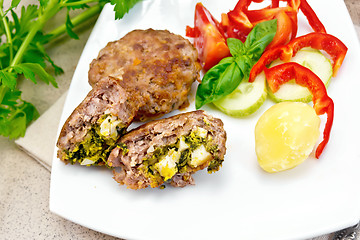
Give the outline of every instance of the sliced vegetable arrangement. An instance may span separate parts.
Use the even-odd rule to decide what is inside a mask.
[[[298,63],[303,66],[308,68],[318,76],[323,82],[327,86],[328,86],[332,77],[333,73],[331,61],[322,54],[321,51],[310,48],[303,48],[289,61]],[[294,82],[296,81],[292,81],[282,85],[280,89],[274,93],[270,90],[268,93],[270,98],[276,102],[289,101],[311,102],[312,96],[308,89],[299,85]],[[277,59],[270,64],[270,68],[277,65],[285,63],[279,59]]]
[[[221,111],[233,116],[246,116],[257,110],[264,101],[267,95],[277,102],[286,101],[297,101],[308,102],[312,98],[314,104],[313,106],[317,115],[327,114],[327,120],[323,135],[323,140],[318,146],[315,154],[316,158],[320,156],[329,139],[334,113],[334,105],[326,90],[332,76],[335,77],[346,55],[347,47],[336,37],[326,33],[326,29],[306,0],[272,0],[267,7],[260,9],[249,8],[251,4],[264,2],[264,0],[240,0],[232,11],[223,14],[219,23],[201,3],[196,4],[195,13],[194,29],[188,26],[186,30],[186,36],[194,38],[194,44],[200,53],[199,57],[205,73],[196,93],[196,108],[200,108],[205,104],[213,102]],[[298,27],[298,11],[303,13],[314,32],[297,37]],[[248,39],[258,39],[254,42],[262,42],[261,47],[255,45],[250,47],[251,51],[247,48],[252,40]],[[268,86],[267,90],[261,83],[260,79],[264,79]],[[276,24],[272,27],[265,28],[261,26]],[[280,2],[285,2],[284,6],[280,6]],[[255,33],[262,29],[261,34]],[[248,75],[247,69],[251,69]],[[264,36],[268,37],[264,41]],[[242,51],[237,51],[238,47]]]
[[[253,29],[244,43],[237,39],[233,38],[228,38],[227,43],[232,56],[223,59],[215,66],[210,69],[205,75],[197,90],[196,99],[196,108],[199,108],[207,103],[213,102],[222,98],[233,92],[244,78],[248,79],[252,67],[260,57],[266,47],[272,40],[276,31],[276,20],[269,21],[260,23]]]
[[[327,94],[326,88],[320,78],[310,70],[294,62],[289,62],[265,70],[265,74],[270,88],[274,93],[279,89],[280,85],[287,82],[292,79],[295,79],[296,83],[303,86],[307,87],[313,95],[314,108],[317,114],[320,115],[327,113],[327,121],[325,127],[323,136],[323,140],[317,148],[315,155],[318,159],[329,139],[331,129],[333,120],[334,108],[334,104],[331,98]]]

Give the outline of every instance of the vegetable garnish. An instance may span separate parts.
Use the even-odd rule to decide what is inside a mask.
[[[300,8],[303,13],[306,17],[307,18],[310,25],[313,29],[315,32],[326,33],[325,27],[323,25],[319,19],[316,14],[306,0],[301,0],[300,3]]]
[[[253,1],[239,1],[233,10],[226,14],[223,14],[222,17],[221,25],[224,29],[226,35],[237,38],[243,41],[245,40],[247,35],[256,24],[263,21],[267,21],[273,19],[278,19],[278,30],[276,35],[272,43],[268,48],[282,44],[287,43],[290,39],[295,37],[297,32],[297,17],[298,5],[294,6],[290,3],[287,7],[277,7],[269,6],[266,8],[254,10],[248,10],[248,8],[252,2],[263,2],[261,1]]]
[[[305,47],[309,47],[327,52],[331,58],[332,62],[333,72],[333,76],[336,76],[337,72],[339,69],[344,59],[347,52],[347,47],[337,38],[329,34],[321,33],[309,33],[309,34],[296,38],[291,41],[286,45],[271,49],[265,52],[251,70],[249,78],[249,82],[253,82],[256,76],[262,72],[272,61],[279,58],[283,61],[287,62],[301,49]]]
[[[47,65],[50,65],[55,75],[63,73],[63,70],[55,64],[45,50],[45,45],[66,32],[72,38],[79,39],[72,29],[76,26],[97,15],[101,11],[103,4],[108,2],[115,6],[115,18],[119,19],[132,7],[141,0],[39,0],[39,5],[29,5],[21,8],[21,16],[17,15],[14,10],[19,4],[21,0],[13,0],[9,9],[3,10],[3,0],[0,0],[0,34],[1,38],[0,57],[0,135],[13,139],[23,136],[29,123],[40,116],[34,105],[23,100],[21,96],[22,92],[18,89],[17,84],[18,80],[23,76],[36,84],[38,79],[57,88],[57,84],[54,77],[47,72]],[[46,34],[42,31],[48,21],[63,8],[67,9],[66,19],[64,24]],[[79,8],[88,8],[73,19],[70,18],[70,10]],[[11,21],[7,15],[9,12],[13,20]],[[91,3],[97,3],[91,7],[87,6]]]
[[[259,165],[265,172],[273,173],[283,171],[294,168],[306,160],[313,150],[320,135],[320,126],[321,120],[312,107],[305,103],[301,102],[281,102],[272,106],[264,112],[258,120],[255,127],[255,151]]]
[[[267,45],[271,42],[275,35],[277,24],[276,19],[257,24],[249,34],[245,42],[243,44],[240,40],[233,38],[228,38],[227,43],[232,56],[225,58],[218,64],[209,70],[204,76],[201,83],[198,87],[196,95],[196,108],[198,109],[208,103],[213,102],[229,94],[235,90],[243,79],[248,79],[250,71],[252,67],[260,57]]]
[[[209,12],[208,16],[216,22],[215,26],[219,35],[222,34],[222,44],[226,38],[232,56],[223,59],[206,73],[201,83],[198,87],[196,97],[196,108],[200,108],[204,104],[212,102],[222,111],[231,116],[246,116],[256,111],[263,102],[267,94],[259,83],[264,73],[273,98],[277,101],[295,100],[300,101],[306,101],[311,98],[307,91],[303,94],[287,92],[279,98],[274,94],[279,88],[279,86],[295,78],[295,83],[301,86],[290,89],[303,90],[302,86],[308,89],[311,93],[315,111],[318,116],[327,113],[327,120],[323,135],[323,140],[318,146],[315,154],[316,158],[320,156],[329,139],[333,118],[334,105],[332,99],[328,97],[324,83],[329,83],[331,76],[335,77],[347,53],[347,47],[336,37],[326,33],[326,29],[306,0],[272,0],[270,5],[261,9],[249,10],[251,3],[260,3],[265,0],[239,0],[233,10],[222,14],[222,19],[219,24]],[[272,37],[272,41],[260,51],[261,58],[257,59],[255,54],[249,57],[246,48],[246,44],[252,36],[252,32],[259,24],[271,20],[277,20],[276,34]],[[300,10],[303,13],[314,32],[296,38],[298,27],[297,14]],[[293,58],[300,49],[311,48],[319,53],[311,52],[305,55],[309,56],[314,55],[317,60],[311,59],[310,64],[306,61],[298,63]],[[194,30],[192,34],[186,34],[190,37],[202,38],[201,33]],[[324,82],[313,72],[310,65],[315,65]],[[281,64],[273,67],[276,59],[286,62],[295,61],[291,63]],[[194,45],[199,51],[203,51],[204,44]],[[243,79],[248,77],[245,87],[241,87]],[[280,1],[288,3],[284,8],[279,6]],[[323,56],[322,52],[327,52],[327,57]],[[313,64],[321,58],[322,62]],[[248,68],[252,68],[249,75]],[[256,84],[252,85],[256,79]],[[195,17],[195,26],[197,20]]]
[[[334,112],[334,104],[332,99],[328,95],[324,84],[319,77],[315,74],[309,69],[300,65],[300,64],[293,62],[289,62],[287,63],[281,64],[273,67],[269,69],[264,69],[267,81],[271,91],[276,92],[282,84],[294,79],[296,83],[302,86],[307,87],[313,96],[313,106],[317,115],[321,115],[327,112],[327,121],[324,129],[322,142],[318,146],[316,150],[315,157],[319,158],[329,139],[330,133],[332,127]]]
[[[291,58],[290,62],[296,62],[303,66],[308,68],[320,78],[324,83],[326,87],[328,87],[332,78],[333,72],[331,61],[320,51],[315,49],[309,48],[304,48],[299,50],[296,55]],[[291,101],[310,102],[312,99],[312,95],[307,88],[298,85],[293,82],[289,82],[281,86],[281,87],[276,93],[272,93],[272,91],[268,91],[268,95],[272,100],[276,102]],[[279,59],[277,59],[270,64],[269,68],[284,63],[284,62]],[[255,77],[257,78],[262,75],[262,73]],[[256,83],[256,80],[255,81],[250,84]]]
[[[263,2],[265,0],[240,0],[232,11],[230,11],[226,14],[222,14],[222,20],[220,23],[226,37],[233,37],[245,41],[247,35],[257,23],[273,19],[278,19],[278,30],[273,42],[268,47],[268,49],[287,43],[291,39],[296,38],[297,28],[297,14],[300,9],[303,12],[314,31],[326,33],[325,27],[322,24],[306,0],[280,0],[288,3],[286,7],[279,7],[279,0],[272,0],[270,5],[262,9],[250,10],[248,9],[252,2],[257,3]]]
[[[186,31],[186,36],[194,38],[194,44],[197,49],[199,53],[199,58],[202,65],[205,71],[209,70],[212,67],[218,63],[222,59],[231,55],[225,39],[223,35],[222,29],[220,28],[219,23],[211,14],[201,3],[197,3],[195,9],[195,15],[194,28],[187,26]]]

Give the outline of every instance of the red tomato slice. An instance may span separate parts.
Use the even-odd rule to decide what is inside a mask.
[[[194,38],[194,45],[199,53],[199,59],[205,71],[209,70],[209,69],[215,65],[222,59],[226,57],[230,56],[230,52],[228,46],[227,48],[226,40],[223,35],[223,31],[219,23],[211,14],[201,3],[197,3],[195,10],[194,28],[188,27],[186,31],[186,36]]]
[[[286,11],[280,11],[276,14],[277,24],[277,30],[272,42],[268,45],[266,49],[270,49],[274,47],[283,45],[289,42],[293,36],[292,31],[293,33],[293,23],[291,19],[285,12]]]

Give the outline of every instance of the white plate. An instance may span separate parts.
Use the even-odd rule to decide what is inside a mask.
[[[134,239],[264,239],[302,239],[328,233],[355,224],[360,218],[360,193],[357,189],[360,181],[360,152],[359,148],[360,122],[359,99],[360,83],[359,78],[360,50],[358,40],[344,2],[340,0],[310,0],[308,1],[324,24],[328,32],[338,37],[348,46],[349,50],[337,77],[333,79],[328,90],[335,103],[335,117],[330,140],[320,159],[316,160],[313,156],[294,169],[276,174],[269,174],[261,170],[257,163],[254,147],[254,128],[258,118],[273,102],[267,101],[256,114],[244,119],[231,118],[208,106],[204,108],[211,114],[222,119],[228,134],[227,152],[223,166],[219,172],[209,175],[203,171],[195,174],[196,185],[183,188],[149,189],[134,191],[118,185],[112,178],[112,172],[105,168],[65,165],[54,155],[51,180],[50,205],[51,211],[67,219],[95,230],[119,237]],[[82,100],[91,88],[87,83],[87,74],[89,63],[109,41],[117,40],[131,30],[151,28],[158,29],[168,29],[175,33],[184,35],[186,25],[192,26],[196,0],[146,0],[136,6],[121,21],[114,21],[114,14],[110,5],[105,6],[84,49],[73,78],[63,112],[59,129],[73,110]],[[210,0],[202,2],[218,20],[221,14],[233,8],[238,0],[220,1]],[[304,17],[299,15],[299,34],[311,31]],[[192,103],[187,111],[194,110],[194,85],[190,98]]]

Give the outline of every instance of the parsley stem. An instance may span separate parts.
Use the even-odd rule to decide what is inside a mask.
[[[65,3],[62,5],[65,7],[69,7],[76,6],[89,3],[96,2],[95,0],[80,0],[80,1]]]
[[[11,68],[21,62],[22,58],[28,47],[31,42],[38,31],[41,30],[47,21],[49,19],[53,16],[60,10],[61,6],[59,6],[58,1],[59,0],[49,0],[49,1],[46,7],[43,12],[43,14],[39,15],[39,16],[36,22],[35,22],[25,38],[17,52],[13,60],[10,65]]]
[[[99,14],[102,8],[99,4],[94,6],[93,6],[71,19],[71,21],[74,27],[77,26],[91,18]],[[47,34],[51,35],[51,36],[48,41],[53,41],[51,40],[55,39],[66,32],[66,25],[64,24],[61,25]]]
[[[7,41],[10,45],[9,47],[10,61],[9,61],[10,63],[13,59],[13,45],[11,32],[9,27],[7,19],[4,14],[2,6],[2,2],[1,0],[0,11],[0,16],[2,20],[4,26],[7,39]]]

